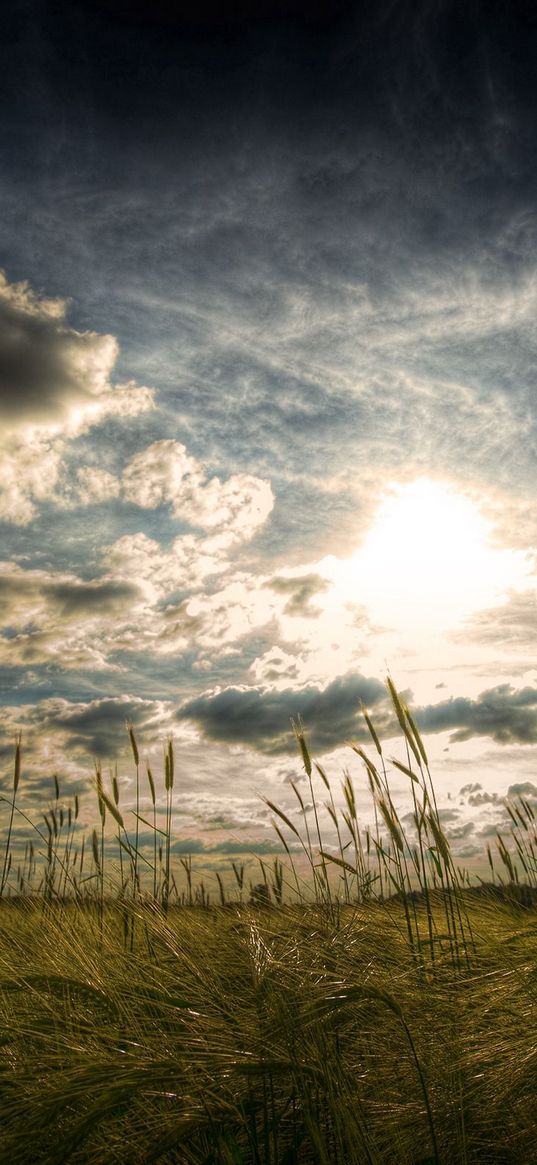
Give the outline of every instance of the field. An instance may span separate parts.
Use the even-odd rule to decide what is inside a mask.
[[[270,804],[285,860],[260,865],[262,880],[248,897],[238,864],[234,898],[221,882],[215,902],[191,882],[188,858],[182,860],[187,892],[178,890],[170,857],[174,757],[170,744],[166,764],[166,826],[143,855],[114,795],[95,774],[101,827],[92,834],[87,868],[75,830],[77,807],[64,804],[57,786],[43,829],[41,862],[27,843],[23,862],[13,869],[11,851],[20,780],[19,744],[7,814],[0,911],[0,988],[1,1098],[0,1161],[6,1165],[88,1163],[207,1165],[474,1165],[530,1165],[537,1160],[537,917],[534,912],[533,809],[526,801],[511,806],[512,833],[498,842],[489,885],[473,886],[455,863],[441,827],[423,743],[408,710],[393,688],[392,696],[408,751],[406,771],[416,803],[412,835],[405,833],[391,796],[383,749],[366,714],[376,761],[360,749],[375,806],[375,832],[360,829],[350,780],[343,785],[343,807],[337,807],[326,773],[312,762],[301,725],[296,734],[315,811],[292,817]],[[106,873],[108,826],[112,826],[124,877],[113,896]],[[338,846],[325,843],[316,779],[324,790]],[[310,877],[297,876],[297,854]],[[139,767],[138,749],[132,732],[133,761]]]

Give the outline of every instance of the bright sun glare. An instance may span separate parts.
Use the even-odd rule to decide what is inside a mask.
[[[436,626],[441,630],[454,626],[473,611],[493,604],[505,589],[523,582],[528,566],[521,552],[493,548],[489,540],[491,526],[474,503],[447,484],[420,478],[408,485],[390,485],[390,494],[379,507],[374,523],[358,551],[348,560],[333,569],[332,576],[338,590],[352,593],[354,601],[365,604],[375,619],[400,628],[414,624],[421,627]]]

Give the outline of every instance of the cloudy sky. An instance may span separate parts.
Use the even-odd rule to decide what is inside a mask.
[[[52,771],[73,788],[89,777],[96,757],[119,766],[126,805],[133,792],[125,722],[133,721],[145,754],[158,766],[165,738],[174,735],[178,759],[177,811],[185,843],[202,853],[266,844],[272,833],[259,794],[289,804],[289,779],[301,773],[289,717],[302,715],[315,753],[335,779],[349,766],[367,818],[364,777],[346,742],[364,738],[359,705],[365,702],[395,755],[399,746],[384,687],[388,671],[410,702],[425,735],[452,838],[469,865],[504,816],[502,796],[520,787],[537,798],[536,442],[537,194],[537,19],[530,5],[380,0],[372,6],[243,0],[228,17],[225,5],[200,0],[187,18],[168,2],[6,0],[0,51],[0,518],[2,545],[0,572],[0,752],[8,785],[14,734],[23,729],[27,803],[46,803]],[[393,782],[404,808],[404,778]]]

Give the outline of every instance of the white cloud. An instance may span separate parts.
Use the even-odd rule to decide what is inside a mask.
[[[123,475],[123,493],[126,500],[145,508],[155,508],[165,502],[174,502],[184,493],[197,486],[203,478],[201,467],[195,458],[189,456],[184,445],[174,440],[169,439],[155,442],[135,455],[126,468]]]
[[[205,486],[194,493],[182,503],[178,498],[174,506],[175,513],[191,523],[208,530],[224,529],[230,540],[241,539],[249,539],[264,523],[272,510],[274,502],[272,491],[269,482],[246,474],[235,474],[222,483],[217,477],[211,479]]]
[[[223,530],[230,541],[250,538],[265,522],[273,507],[273,495],[269,482],[249,474],[234,474],[223,482],[216,476],[209,479],[207,467],[187,453],[185,446],[177,441],[169,439],[155,442],[134,456],[124,471],[123,480],[123,496],[143,508],[155,508],[164,503],[170,504],[175,517],[193,526],[209,531]]]
[[[36,517],[38,503],[53,496],[59,477],[61,465],[61,448],[57,442],[52,441],[45,435],[34,434],[30,436],[21,434],[12,437],[6,447],[0,437],[0,519],[15,525],[26,526]]]
[[[250,669],[253,676],[254,683],[259,686],[277,685],[284,688],[297,681],[299,674],[299,662],[304,662],[296,656],[277,647],[272,647],[261,656],[256,658],[253,662]]]
[[[104,550],[103,559],[104,566],[113,576],[125,579],[134,578],[156,599],[179,589],[195,589],[210,575],[221,573],[228,565],[224,555],[226,547],[217,538],[201,539],[193,535],[184,535],[176,538],[169,550],[164,550],[159,542],[140,532],[133,535],[124,535]]]
[[[79,469],[76,474],[78,491],[76,502],[80,505],[86,505],[91,503],[108,501],[118,496],[120,489],[120,482],[113,474],[93,466],[86,466]]]

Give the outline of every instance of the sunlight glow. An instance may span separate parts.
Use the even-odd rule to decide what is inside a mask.
[[[473,611],[493,605],[505,589],[522,584],[529,568],[523,552],[495,549],[489,542],[491,525],[472,501],[446,483],[423,478],[406,485],[392,484],[360,549],[345,563],[333,561],[330,572],[337,589],[348,593],[357,602],[366,604],[373,618],[398,629],[433,626],[443,631],[456,625]]]

